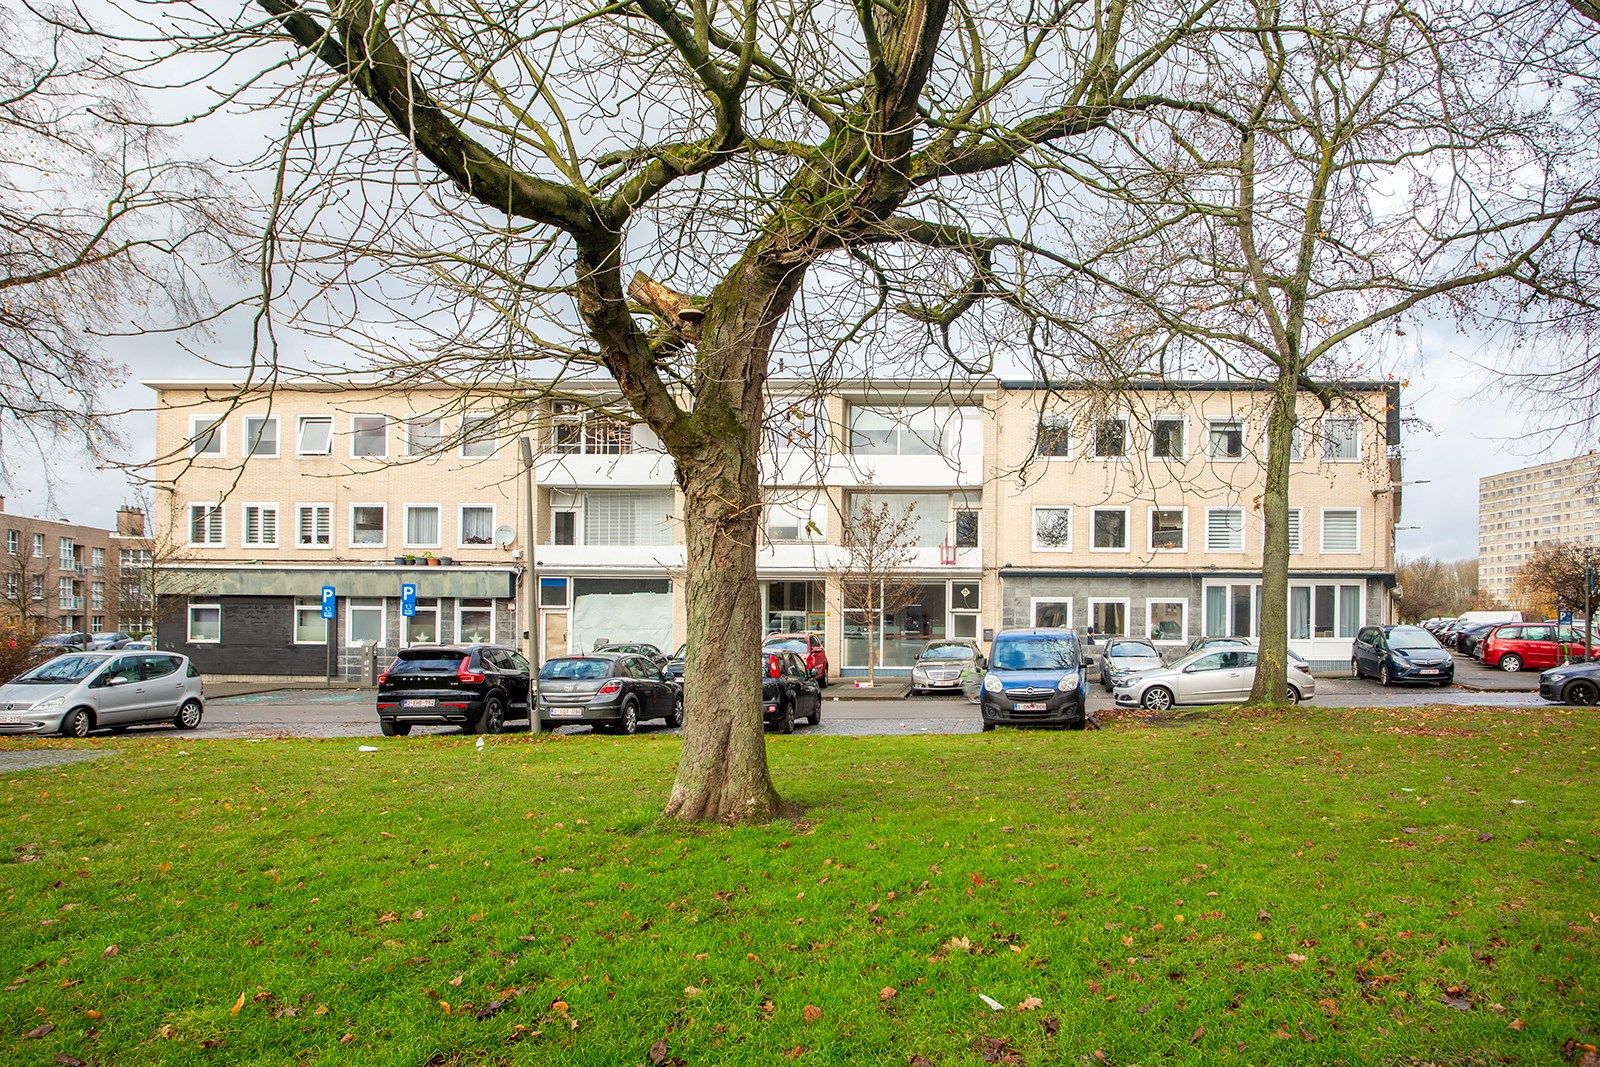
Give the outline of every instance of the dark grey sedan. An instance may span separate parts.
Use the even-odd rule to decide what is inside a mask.
[[[548,660],[538,674],[538,706],[541,725],[545,730],[568,723],[585,723],[599,729],[633,735],[641,721],[660,719],[672,728],[681,725],[683,715],[682,686],[670,679],[654,661],[641,655],[598,652],[585,655],[566,656]]]

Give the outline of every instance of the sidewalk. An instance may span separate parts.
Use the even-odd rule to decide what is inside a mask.
[[[276,692],[288,690],[323,691],[348,691],[368,688],[358,683],[336,679],[330,683],[322,679],[290,678],[272,680],[244,681],[205,681],[206,698],[226,698]]]

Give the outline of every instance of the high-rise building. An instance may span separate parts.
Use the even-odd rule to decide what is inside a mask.
[[[1479,589],[1482,596],[1493,603],[1510,604],[1516,572],[1540,543],[1566,541],[1600,546],[1600,451],[1584,455],[1492,475],[1480,479],[1479,510]]]

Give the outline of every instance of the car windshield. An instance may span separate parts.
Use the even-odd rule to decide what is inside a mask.
[[[767,651],[790,651],[803,655],[807,652],[807,646],[805,641],[797,638],[767,640],[762,647]]]
[[[920,658],[924,660],[963,660],[975,658],[975,651],[971,646],[959,643],[931,644],[923,652]]]
[[[1119,642],[1111,648],[1108,655],[1114,658],[1160,658],[1154,647],[1147,644],[1135,642]]]
[[[680,645],[671,658],[681,660],[686,658],[686,650],[687,648],[686,643]]]
[[[1031,636],[998,641],[995,645],[992,666],[998,670],[1073,670],[1079,666],[1077,643],[1070,638]]]
[[[411,675],[445,673],[454,674],[459,668],[464,657],[461,653],[438,649],[421,649],[400,652],[393,667],[388,671],[392,675]]]
[[[118,633],[105,632],[107,633],[96,633],[92,636],[97,640],[113,640],[121,637],[122,636]]]
[[[51,646],[72,643],[75,641],[76,635],[72,634],[57,634],[44,637],[37,643],[41,646]]]
[[[542,666],[538,676],[542,680],[587,680],[604,678],[610,673],[612,661],[606,659],[573,657],[550,660]]]
[[[1429,632],[1417,627],[1397,627],[1388,632],[1388,643],[1390,648],[1396,650],[1431,650],[1439,647],[1437,642]]]
[[[63,655],[37,667],[14,680],[19,683],[38,684],[60,684],[80,682],[108,661],[103,656]]]

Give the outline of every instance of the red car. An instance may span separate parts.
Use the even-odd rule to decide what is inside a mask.
[[[829,662],[820,635],[809,633],[789,633],[785,634],[769,634],[763,642],[763,651],[785,650],[793,652],[802,658],[806,665],[813,673],[819,687],[826,687],[829,679]]]
[[[1516,672],[1526,668],[1544,670],[1572,661],[1581,661],[1584,657],[1582,633],[1574,628],[1550,623],[1508,623],[1497,627],[1484,637],[1481,643],[1482,661],[1486,666],[1499,668],[1508,672]]]

